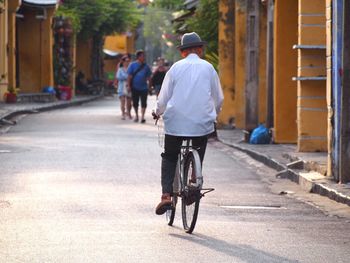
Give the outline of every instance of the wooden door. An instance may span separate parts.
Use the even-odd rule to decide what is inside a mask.
[[[274,72],[273,65],[273,59],[274,61],[273,52],[274,48],[273,41],[273,37],[274,31],[273,33],[274,13],[274,0],[268,0],[267,5],[267,17],[268,15],[267,22],[267,59],[266,63],[267,67],[266,71],[267,81],[267,112],[266,125],[268,128],[272,128],[274,124],[273,119],[274,112],[273,109],[274,105],[273,94],[274,90],[273,83],[273,76]]]
[[[257,127],[258,123],[258,84],[259,79],[258,74],[258,67],[259,45],[259,10],[260,0],[247,0],[247,41],[246,50],[247,54],[246,59],[246,90],[245,95],[246,107],[245,105],[246,130],[250,131]]]

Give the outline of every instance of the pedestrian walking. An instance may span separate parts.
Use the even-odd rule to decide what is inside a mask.
[[[145,54],[143,50],[138,50],[136,53],[136,61],[132,62],[129,66],[127,71],[128,75],[128,79],[129,89],[132,94],[132,101],[135,113],[135,117],[134,121],[137,122],[139,121],[139,116],[138,112],[139,102],[141,99],[141,123],[145,123],[145,117],[144,117],[147,106],[147,99],[149,87],[148,84],[150,80],[151,73],[151,69],[145,62]]]
[[[164,79],[165,75],[167,71],[167,67],[165,66],[165,62],[164,58],[160,57],[157,60],[157,66],[153,73],[151,78],[151,82],[150,86],[153,87],[154,90],[156,94],[156,96],[158,96],[161,88],[162,83]]]
[[[118,91],[117,91],[120,102],[122,116],[122,120],[124,120],[127,118],[131,119],[131,92],[129,91],[128,84],[128,75],[127,70],[130,62],[130,58],[127,56],[123,56],[117,70],[116,76]]]
[[[173,191],[172,187],[175,173],[178,155],[180,152],[183,139],[191,138],[194,147],[197,148],[202,163],[206,149],[208,137],[214,130],[214,123],[221,109],[223,101],[223,94],[218,75],[213,66],[208,62],[202,59],[206,42],[202,41],[197,33],[193,32],[183,35],[179,49],[183,59],[175,63],[166,74],[158,97],[155,112],[151,113],[156,120],[162,114],[163,115],[165,136],[164,147],[164,152],[160,155],[162,156],[161,171],[161,180],[162,192],[161,201],[156,208],[156,214],[163,214],[171,204],[171,195]]]

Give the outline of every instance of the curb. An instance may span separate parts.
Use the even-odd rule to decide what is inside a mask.
[[[218,137],[218,140],[224,144],[231,147],[243,152],[247,154],[254,159],[277,171],[276,177],[288,179],[300,185],[302,189],[308,192],[318,194],[329,198],[337,202],[345,204],[350,206],[350,197],[344,194],[333,188],[329,187],[330,184],[336,185],[337,184],[328,178],[314,170],[310,177],[309,173],[305,173],[305,171],[296,169],[292,169],[285,165],[280,163],[267,155],[258,152],[250,149],[246,148],[234,143],[230,143],[226,142]]]
[[[6,120],[6,121],[16,116],[23,114],[30,114],[52,110],[69,107],[71,106],[75,106],[90,102],[98,99],[102,97],[103,97],[103,95],[99,95],[97,96],[90,97],[88,98],[80,99],[73,101],[59,101],[54,103],[54,104],[39,106],[35,106],[30,109],[17,110],[8,112],[1,116],[0,117],[0,121],[2,120]]]

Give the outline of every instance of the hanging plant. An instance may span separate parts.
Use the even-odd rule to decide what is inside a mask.
[[[71,37],[74,32],[72,29],[72,25],[68,19],[61,16],[55,17],[53,26],[54,30],[54,62],[54,77],[56,86],[72,86],[71,79],[72,63],[71,44],[70,42],[72,41]]]
[[[58,26],[56,27],[61,28],[63,27],[68,28],[72,31],[71,34],[77,34],[80,32],[81,28],[81,24],[79,16],[74,10],[66,8],[64,5],[60,5],[58,9],[55,13],[55,18],[59,17],[63,19],[54,26]],[[66,25],[69,24],[69,27]]]

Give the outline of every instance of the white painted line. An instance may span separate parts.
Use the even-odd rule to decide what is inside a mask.
[[[236,206],[225,205],[221,206],[219,206],[223,208],[234,209],[241,209],[258,210],[271,210],[282,209],[286,209],[285,207],[277,206],[238,206],[240,205]]]

